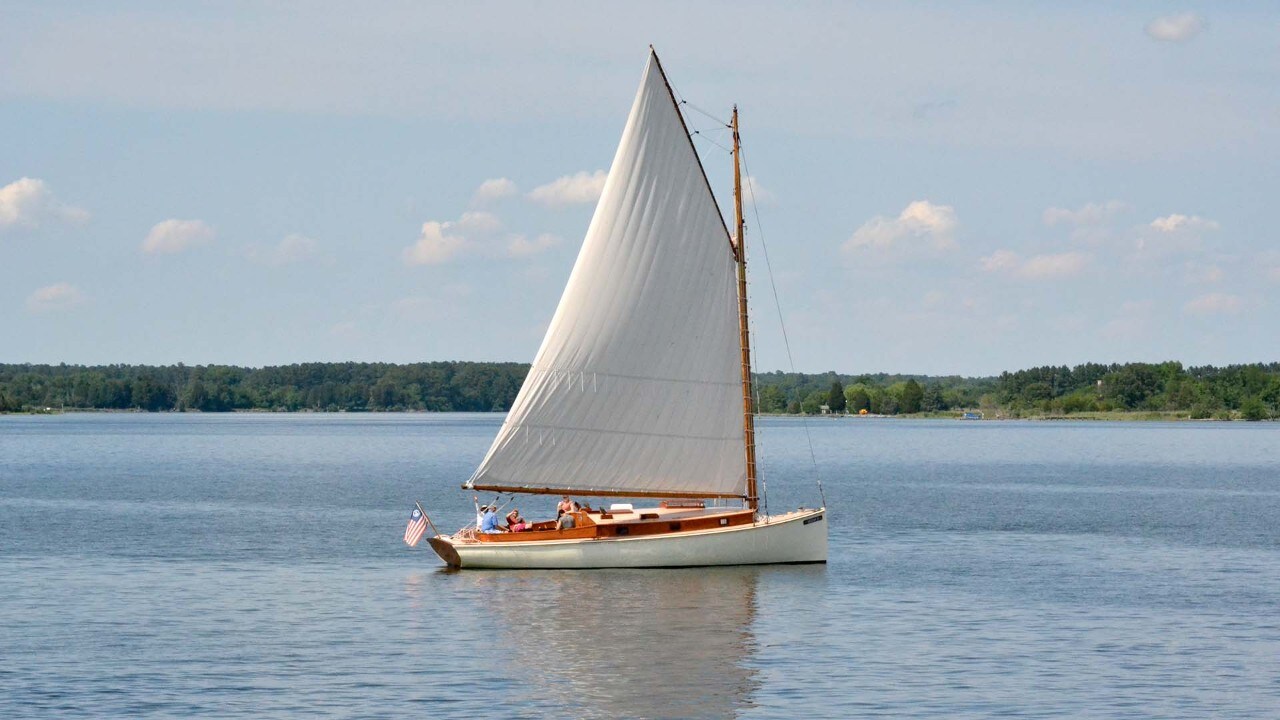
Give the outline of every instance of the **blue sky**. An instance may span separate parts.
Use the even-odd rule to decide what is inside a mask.
[[[737,101],[761,222],[749,214],[749,238],[766,240],[798,370],[982,375],[1040,364],[1178,359],[1190,365],[1277,360],[1280,249],[1276,229],[1280,174],[1280,9],[1269,3],[830,3],[470,4],[440,7],[417,3],[321,3],[50,3],[0,7],[0,362],[276,364],[309,361],[531,360],[575,258],[652,42],[678,91],[692,104],[722,118]],[[751,250],[758,368],[789,368],[758,243]],[[713,185],[729,189],[729,157],[715,143],[698,140]],[[694,111],[689,123],[723,145],[714,120]]]

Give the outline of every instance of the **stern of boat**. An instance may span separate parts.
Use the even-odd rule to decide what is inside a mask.
[[[459,554],[453,545],[451,536],[435,536],[427,539],[432,548],[443,561],[450,567],[456,568],[461,567],[462,562]]]

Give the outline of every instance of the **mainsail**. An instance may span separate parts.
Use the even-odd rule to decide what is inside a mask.
[[[466,486],[479,489],[587,494],[744,497],[746,493],[742,387],[735,261],[729,235],[656,57],[651,54],[602,194],[562,298],[524,384],[490,450]]]

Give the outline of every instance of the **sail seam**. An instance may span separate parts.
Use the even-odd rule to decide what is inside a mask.
[[[694,380],[664,377],[644,376],[581,370],[568,370],[553,368],[542,368],[534,366],[530,368],[530,373],[536,372],[546,375],[561,374],[582,376],[589,372],[594,376],[641,381],[661,382],[710,386],[738,387],[741,383],[737,381],[729,382],[702,380]]]
[[[634,436],[696,441],[724,442],[741,440],[741,435],[736,435],[725,437],[686,435],[665,433],[644,432],[629,430],[617,430],[536,424],[517,423],[512,426],[517,433],[521,429],[529,429],[548,430]]]

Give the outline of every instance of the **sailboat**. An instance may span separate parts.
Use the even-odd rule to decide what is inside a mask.
[[[735,233],[729,232],[660,61],[651,47],[642,80],[586,237],[548,331],[504,423],[476,471],[462,487],[471,491],[648,500],[652,507],[621,503],[573,512],[574,527],[557,529],[557,522],[536,523],[524,532],[482,533],[473,528],[430,538],[430,545],[449,566],[465,568],[572,568],[671,567],[826,562],[827,556],[826,508],[802,508],[774,516],[761,512],[753,414],[738,113],[732,115]]]

